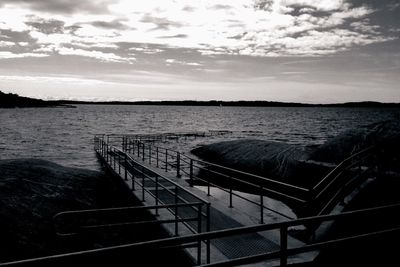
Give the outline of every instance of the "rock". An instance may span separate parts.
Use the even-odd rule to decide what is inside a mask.
[[[130,196],[125,194],[102,173],[83,169],[69,168],[47,161],[34,159],[22,159],[18,160],[0,160],[0,232],[2,237],[0,241],[1,246],[0,257],[1,262],[60,253],[90,246],[84,240],[80,245],[72,244],[71,246],[56,237],[54,227],[53,216],[59,212],[69,210],[84,209],[114,205],[121,203],[132,203]]]
[[[400,154],[396,151],[400,151],[400,120],[390,120],[372,124],[356,129],[348,130],[326,142],[311,153],[309,159],[322,162],[338,163],[348,157],[353,153],[360,150],[360,149],[368,147],[372,145],[378,145],[385,150],[385,155],[391,155]]]
[[[299,160],[307,160],[309,152],[307,148],[297,146],[284,143],[263,141],[263,140],[242,139],[240,140],[228,141],[211,144],[196,148],[190,151],[195,155],[205,160],[228,167],[238,169],[247,172],[272,178],[283,179],[293,176],[292,170]]]

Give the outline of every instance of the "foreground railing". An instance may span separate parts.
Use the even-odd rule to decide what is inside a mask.
[[[384,217],[388,215],[392,217],[400,211],[400,204],[385,206],[353,211],[345,212],[337,214],[317,216],[294,220],[276,223],[241,227],[209,232],[201,233],[180,237],[175,237],[164,239],[110,247],[64,254],[0,264],[0,266],[23,266],[37,264],[36,266],[46,265],[55,265],[64,261],[74,259],[79,260],[83,257],[95,257],[99,255],[109,255],[113,252],[124,253],[129,253],[133,258],[135,254],[146,253],[152,256],[151,251],[168,247],[180,247],[190,243],[208,240],[212,240],[234,236],[268,231],[279,230],[280,234],[280,249],[276,251],[211,263],[201,266],[234,266],[259,262],[270,260],[278,260],[280,266],[287,266],[290,257],[308,252],[319,251],[323,249],[351,242],[360,242],[364,240],[378,236],[385,236],[400,232],[400,226],[398,222],[388,226],[352,235],[344,236],[293,247],[288,245],[287,241],[289,228],[301,225],[316,224],[332,221],[336,222],[340,221],[344,222],[348,221],[361,220],[369,221],[370,218],[375,217],[382,218],[378,221],[391,221]],[[356,245],[354,249],[358,249]]]
[[[165,210],[169,213],[162,216],[167,216],[172,215],[172,218],[168,218],[164,223],[174,223],[173,231],[176,236],[180,233],[179,225],[181,225],[192,233],[199,233],[210,230],[210,203],[207,201],[195,195],[183,187],[167,178],[142,165],[137,163],[132,157],[120,149],[110,145],[101,138],[95,138],[95,150],[107,166],[129,184],[131,190],[140,192],[141,200],[154,204],[151,208],[154,212],[156,216],[160,214],[160,210]],[[209,262],[210,241],[205,241],[206,251],[206,261]],[[201,261],[201,244],[199,244],[198,251],[198,261]]]

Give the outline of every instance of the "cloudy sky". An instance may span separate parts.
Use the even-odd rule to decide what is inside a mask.
[[[0,90],[38,98],[54,99],[109,100],[174,100],[195,99],[292,101],[314,103],[325,103],[370,100],[400,103],[400,2],[396,0],[167,0],[0,0]]]

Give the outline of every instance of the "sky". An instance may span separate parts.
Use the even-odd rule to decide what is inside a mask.
[[[46,99],[67,99],[96,101],[179,100],[257,100],[310,103],[334,103],[356,101],[400,102],[400,2],[396,0],[170,0],[0,0],[0,91],[16,93],[25,96]]]

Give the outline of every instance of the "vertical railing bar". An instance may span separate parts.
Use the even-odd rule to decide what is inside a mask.
[[[159,150],[158,149],[160,148],[156,147],[156,165],[158,169],[159,165]]]
[[[229,208],[233,208],[233,202],[232,204],[233,198],[232,200],[233,197],[232,186],[230,186],[229,193]]]
[[[280,249],[281,253],[280,262],[280,266],[287,266],[287,225],[286,227],[285,225],[280,227]]]
[[[149,155],[148,160],[149,158],[149,163],[151,166],[151,145],[149,145]]]
[[[132,187],[132,191],[135,191],[136,190],[135,185],[135,173],[134,175],[135,169],[135,165],[134,167],[135,162],[134,161],[130,161],[132,162],[132,170],[131,175]]]
[[[165,152],[165,172],[168,172],[168,149],[166,149]]]
[[[177,177],[179,178],[181,177],[180,172],[180,154],[181,153],[177,152],[176,164],[177,172]]]
[[[143,165],[142,167],[142,172],[141,170],[142,178],[142,202],[146,201],[145,200],[145,176],[143,170]]]
[[[206,209],[207,207],[206,216],[207,214],[206,223],[206,231],[209,232],[210,230],[210,203],[206,203]],[[207,239],[206,242],[206,262],[207,264],[210,263],[210,251],[211,253],[210,246],[210,239]]]
[[[175,236],[178,236],[178,208],[179,207],[175,206]],[[178,187],[179,186],[175,185],[175,204],[178,204]]]
[[[121,174],[121,155],[122,154],[118,153],[118,174]]]
[[[198,205],[198,227],[197,232],[200,233],[202,232],[202,211],[203,203],[202,203]],[[197,252],[197,264],[200,265],[201,263],[201,240],[198,240],[198,242],[197,247],[198,245]]]
[[[127,162],[127,154],[125,153],[127,153],[125,150],[124,159],[124,172],[125,180],[129,179],[128,178],[128,176],[127,165],[128,167]]]
[[[143,147],[142,148],[142,159],[144,163],[145,160],[145,143],[142,143]]]
[[[189,174],[190,182],[189,184],[192,188],[193,186],[193,159],[190,159],[190,163]]]
[[[263,224],[264,222],[264,200],[263,191],[263,187],[261,184],[260,189],[260,223]]]
[[[155,187],[156,189],[155,194],[155,203],[157,207],[159,204],[159,178],[158,180],[159,176],[157,174],[155,178],[155,184],[156,182]],[[155,209],[156,216],[158,216],[159,215],[158,210],[158,208]]]

